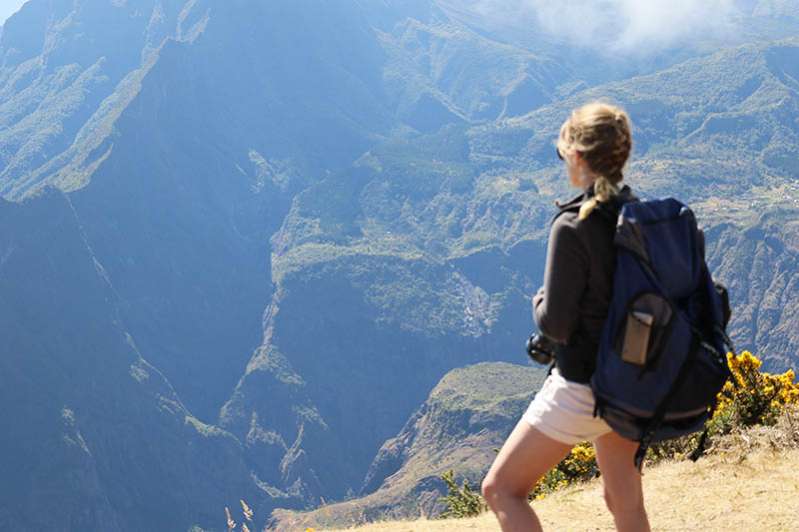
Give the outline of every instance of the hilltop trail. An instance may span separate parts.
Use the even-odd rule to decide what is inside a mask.
[[[695,463],[688,461],[670,462],[645,470],[644,482],[647,507],[653,531],[670,531],[787,530],[799,530],[799,479],[795,474],[799,466],[799,449],[776,451],[765,449],[748,455],[735,453],[706,457]],[[545,530],[592,531],[614,530],[612,518],[604,506],[601,483],[597,480],[570,488],[534,503]],[[391,532],[468,530],[473,531],[499,531],[494,515],[486,513],[472,519],[398,521],[372,524],[347,530],[361,532]]]

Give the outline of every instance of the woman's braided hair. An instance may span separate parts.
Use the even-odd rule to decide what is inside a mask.
[[[583,204],[578,215],[579,221],[588,217],[598,203],[607,201],[619,192],[618,184],[623,180],[623,168],[632,150],[631,125],[627,113],[621,108],[601,102],[593,102],[576,109],[562,126],[557,144],[558,150],[563,154],[579,152],[591,171],[597,175],[594,185],[594,196]]]

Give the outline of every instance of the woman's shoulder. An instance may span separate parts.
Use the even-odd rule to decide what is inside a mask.
[[[584,224],[585,220],[578,220],[578,211],[566,210],[561,210],[554,219],[550,229],[550,233],[549,237],[552,248],[566,249],[570,249],[574,251],[587,252],[588,244],[587,246]]]
[[[628,187],[624,187],[618,197],[608,202],[602,202],[584,219],[579,218],[580,207],[590,199],[590,195],[581,195],[567,202],[558,204],[558,211],[553,220],[550,232],[550,238],[560,242],[571,241],[589,252],[599,245],[604,247],[607,241],[612,241],[619,213],[624,203],[637,200]]]
[[[552,220],[552,228],[563,226],[576,227],[579,210],[582,205],[588,198],[586,193],[582,193],[565,202],[557,201],[554,203],[557,208],[557,211]]]

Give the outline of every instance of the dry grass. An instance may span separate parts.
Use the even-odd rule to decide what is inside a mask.
[[[694,463],[686,461],[664,463],[645,472],[644,481],[647,507],[653,530],[674,531],[799,531],[799,452],[798,448],[774,449],[769,443],[770,435],[761,436],[746,436],[751,452],[745,447],[728,448]],[[534,503],[545,529],[576,531],[614,530],[612,519],[603,502],[599,480],[565,490]],[[491,513],[471,519],[399,521],[371,524],[348,530],[362,532],[403,532],[468,530],[473,531],[496,531],[500,529]]]
[[[787,408],[773,426],[759,426],[736,432],[715,440],[708,454],[696,463],[685,460],[665,462],[645,470],[644,485],[646,504],[653,531],[697,531],[708,532],[737,530],[742,532],[759,531],[799,531],[799,412],[799,408]],[[604,505],[600,479],[556,492],[533,504],[546,530],[562,531],[597,531],[614,530],[612,518]],[[396,521],[379,522],[347,529],[351,532],[428,532],[461,530],[483,532],[500,530],[493,514],[487,513],[471,519]]]

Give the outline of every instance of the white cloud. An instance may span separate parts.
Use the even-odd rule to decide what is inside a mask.
[[[524,10],[526,15],[532,15],[543,31],[579,45],[590,45],[595,43],[610,51],[620,51],[636,53],[647,53],[676,45],[708,38],[721,38],[734,35],[741,14],[738,4],[740,0],[480,0],[479,9],[484,13],[502,17],[513,11]]]
[[[0,0],[0,26],[4,24],[5,20],[20,9],[20,7],[24,4],[26,0]]]

